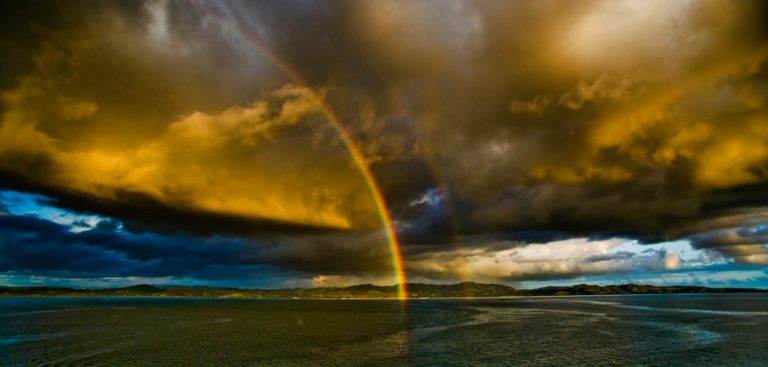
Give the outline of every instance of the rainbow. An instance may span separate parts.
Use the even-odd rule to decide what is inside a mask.
[[[457,261],[459,277],[459,281],[464,285],[462,291],[464,298],[471,298],[468,287],[468,282],[472,281],[472,277],[466,269],[466,258],[463,244],[459,229],[459,224],[458,219],[455,214],[456,212],[454,203],[452,197],[452,190],[440,173],[438,167],[433,158],[434,155],[427,152],[422,152],[422,157],[428,164],[427,166],[434,182],[441,187],[444,212],[443,212],[448,222],[450,233],[452,237],[453,248]]]
[[[226,25],[232,33],[245,41],[277,68],[284,73],[287,78],[308,90],[312,99],[316,102],[322,113],[331,124],[338,134],[356,166],[361,173],[368,189],[372,196],[386,236],[397,283],[397,297],[402,300],[407,299],[406,278],[400,248],[389,212],[380,189],[376,182],[368,164],[349,133],[343,126],[331,109],[315,91],[285,62],[281,60],[272,52],[256,37],[238,27],[232,27],[230,23],[223,19],[221,25]]]

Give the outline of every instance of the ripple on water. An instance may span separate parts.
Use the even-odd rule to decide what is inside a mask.
[[[704,345],[713,343],[721,339],[721,335],[719,333],[707,330],[695,325],[674,324],[663,322],[641,321],[638,323],[665,330],[673,333],[672,337],[668,338],[674,343],[679,343],[685,346],[689,347],[697,345]]]
[[[4,335],[0,336],[0,347],[15,344],[24,342],[40,340],[53,338],[62,336],[64,334],[38,334],[34,335]]]

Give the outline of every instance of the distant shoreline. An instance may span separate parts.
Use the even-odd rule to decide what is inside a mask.
[[[173,298],[236,299],[308,300],[399,300],[397,286],[380,286],[365,284],[346,287],[303,288],[283,289],[249,289],[179,286],[170,286],[160,287],[144,284],[129,287],[94,289],[79,289],[59,287],[0,287],[0,297],[140,297]],[[768,290],[756,288],[714,288],[695,286],[661,286],[629,284],[602,286],[582,284],[564,287],[546,287],[534,289],[517,289],[505,285],[465,282],[451,285],[407,283],[408,299],[494,299],[528,297],[641,294],[694,294],[735,293],[762,293]]]
[[[577,294],[561,295],[535,295],[501,296],[457,297],[429,297],[407,298],[403,299],[399,298],[333,298],[329,297],[323,298],[268,298],[246,297],[241,298],[227,297],[215,297],[195,296],[133,295],[120,296],[114,295],[10,295],[6,294],[0,295],[0,299],[19,298],[83,298],[106,299],[174,299],[205,300],[236,301],[351,301],[427,301],[432,300],[436,301],[459,300],[504,300],[534,298],[556,298],[577,297],[628,296],[701,295],[724,294],[753,294],[768,293],[768,290],[761,290],[757,291],[729,292],[674,293],[610,294],[587,294],[581,295]]]

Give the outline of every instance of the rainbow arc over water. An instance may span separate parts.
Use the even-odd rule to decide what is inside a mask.
[[[350,133],[345,129],[338,118],[320,95],[303,80],[300,75],[285,62],[280,59],[255,36],[237,26],[233,25],[225,19],[221,19],[223,25],[227,26],[228,30],[249,44],[255,50],[277,68],[283,72],[285,76],[293,82],[307,89],[323,114],[334,128],[351,157],[355,165],[359,170],[372,197],[386,236],[391,257],[398,289],[397,292],[398,298],[404,300],[408,298],[406,286],[406,280],[400,248],[391,218],[382,193],[367,162],[352,138]]]

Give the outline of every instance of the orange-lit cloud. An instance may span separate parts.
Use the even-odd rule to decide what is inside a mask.
[[[459,263],[484,276],[502,276],[494,260],[514,258],[510,248],[476,253],[462,262],[448,258],[459,236],[508,235],[529,231],[570,236],[626,236],[649,242],[682,239],[768,223],[768,33],[765,4],[758,1],[701,1],[459,2],[332,2],[312,3],[150,1],[129,3],[33,2],[28,7],[4,4],[1,43],[4,56],[0,79],[0,176],[3,188],[46,194],[60,207],[118,218],[131,230],[280,237],[278,248],[264,247],[259,259],[323,276],[317,282],[342,282],[365,272],[340,254],[360,243],[372,246],[380,224],[373,199],[338,136],[321,112],[312,92],[330,106],[366,158],[406,245],[405,254],[414,275],[454,273]],[[519,278],[537,273],[600,273],[607,262],[536,265],[518,251]],[[729,242],[716,246],[692,241],[741,263],[764,264],[761,242]],[[378,252],[350,252],[365,258],[376,278],[389,264],[373,260]],[[431,190],[442,192],[442,200],[412,204]],[[300,86],[283,74],[286,64],[308,83]],[[670,251],[661,263],[669,269],[681,266]],[[570,248],[571,242],[555,242],[539,249]],[[355,268],[356,274],[344,273],[339,264]],[[242,34],[260,42],[257,48]]]

